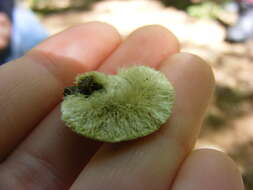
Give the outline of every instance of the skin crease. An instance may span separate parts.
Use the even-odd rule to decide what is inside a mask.
[[[93,22],[74,27],[56,35],[43,42],[22,58],[6,64],[0,68],[0,111],[0,157],[2,161],[0,167],[0,189],[11,190],[15,189],[22,190],[42,189],[53,190],[105,189],[112,190],[116,189],[155,190],[182,190],[191,188],[195,190],[206,189],[231,189],[227,182],[232,182],[234,190],[243,190],[241,177],[234,163],[225,155],[219,152],[211,150],[192,150],[200,128],[203,117],[214,87],[214,81],[211,69],[204,61],[197,57],[186,53],[179,53],[179,44],[176,38],[166,29],[160,26],[147,26],[137,29],[123,42],[115,29],[104,23]],[[141,139],[117,144],[103,144],[80,137],[66,128],[60,118],[59,103],[62,99],[63,88],[71,84],[77,73],[93,70],[113,74],[121,67],[131,64],[138,64],[150,66],[163,72],[173,84],[176,90],[176,103],[170,120],[156,133]],[[200,175],[200,170],[205,167],[205,175]],[[207,180],[212,178],[212,184]]]

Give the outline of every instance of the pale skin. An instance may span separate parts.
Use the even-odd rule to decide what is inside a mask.
[[[223,153],[211,149],[192,150],[198,135],[204,114],[211,98],[214,87],[214,79],[210,66],[196,56],[180,52],[179,42],[168,30],[160,26],[147,26],[137,29],[124,42],[113,27],[102,23],[94,22],[77,26],[55,35],[37,46],[23,57],[0,67],[0,111],[0,189],[11,190],[62,190],[66,189],[75,190],[181,190],[243,190],[242,180],[239,171],[233,161]],[[171,118],[159,131],[149,136],[137,140],[115,144],[105,144],[86,139],[71,132],[60,119],[59,105],[62,100],[63,88],[70,85],[78,73],[94,70],[111,74],[116,72],[119,67],[133,64],[143,64],[154,68],[164,73],[175,87],[176,91],[176,101]]]

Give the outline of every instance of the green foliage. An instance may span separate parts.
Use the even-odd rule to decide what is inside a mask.
[[[164,5],[168,6],[172,6],[178,9],[185,10],[191,5],[194,4],[189,0],[160,0]]]
[[[100,1],[98,0],[60,0],[62,1],[54,0],[30,0],[29,3],[31,9],[35,11],[43,14],[47,14],[65,11],[72,10],[81,10],[90,8],[91,5],[95,2]]]
[[[186,10],[189,15],[199,18],[206,19],[211,19],[216,18],[219,12],[222,9],[219,4],[216,3],[211,1],[206,1],[208,2],[204,2],[196,4],[189,6]]]
[[[97,72],[89,72],[81,75],[76,78],[76,89],[68,88],[67,93],[61,106],[62,116],[62,120],[75,132],[89,138],[107,142],[120,142],[145,136],[159,129],[161,125],[165,123],[171,113],[172,106],[174,102],[175,93],[172,86],[164,75],[160,72],[144,66],[135,66],[128,69],[124,69],[120,70],[118,75],[107,75]]]

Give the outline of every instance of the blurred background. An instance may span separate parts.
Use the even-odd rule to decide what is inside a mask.
[[[245,185],[247,190],[253,190],[253,67],[253,0],[239,0],[235,1],[223,0],[212,1],[196,0],[60,0],[18,0],[15,4],[10,0],[0,0],[0,31],[5,27],[6,29],[4,38],[0,36],[0,63],[18,57],[23,53],[47,37],[53,34],[61,31],[73,25],[90,21],[101,21],[109,23],[116,27],[123,36],[127,36],[132,31],[141,26],[151,24],[160,24],[172,31],[178,38],[182,45],[182,51],[188,52],[196,54],[204,59],[213,67],[217,83],[214,97],[208,113],[196,147],[213,147],[225,152],[233,158],[237,163],[242,173]],[[5,16],[1,15],[1,11],[5,13]],[[24,39],[26,42],[26,47],[24,47]]]

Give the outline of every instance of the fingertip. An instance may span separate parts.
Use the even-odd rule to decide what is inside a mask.
[[[168,64],[173,64],[176,66],[174,67],[179,67],[184,70],[188,70],[195,73],[197,76],[200,75],[206,79],[212,88],[213,88],[215,84],[215,80],[212,68],[211,67],[207,62],[198,56],[193,54],[182,52],[175,54],[170,57],[169,57],[161,64],[160,69],[167,69],[165,68],[169,66]]]
[[[243,190],[243,185],[242,178],[238,169],[234,162],[224,153],[217,150],[209,149],[200,149],[191,153],[188,157],[184,162],[178,174],[172,189],[175,190],[184,189],[186,186],[188,190],[199,190],[203,189],[210,190],[216,189],[229,190]]]
[[[52,55],[55,57],[63,57],[67,59],[70,59],[76,62],[83,64],[88,71],[94,69],[118,46],[121,41],[120,35],[115,28],[108,24],[100,22],[90,22],[88,23],[82,24],[74,26],[64,31],[52,36],[31,50],[30,54],[35,51],[37,52],[41,52]],[[96,54],[93,53],[94,51],[102,53]]]
[[[60,40],[64,39],[69,41],[73,40],[77,43],[82,41],[85,37],[85,34],[94,32],[96,34],[102,35],[103,39],[99,39],[102,40],[112,40],[118,43],[121,41],[121,37],[118,31],[111,25],[103,22],[95,21],[94,22],[90,22],[79,24],[76,25],[66,29],[65,30],[54,35],[53,35],[43,42],[35,47],[35,49],[48,50],[52,47],[56,47],[56,43],[55,45],[52,40],[57,41],[55,40]],[[50,49],[54,51],[56,50],[54,49]],[[64,48],[66,47],[62,47],[60,48]],[[66,44],[68,43],[63,43]]]
[[[166,60],[160,65],[160,69],[168,78],[175,87],[177,96],[178,104],[184,106],[184,110],[188,105],[188,111],[194,113],[192,114],[197,114],[193,108],[191,102],[195,103],[195,108],[201,107],[198,112],[199,114],[204,112],[209,102],[214,90],[215,85],[215,81],[213,73],[211,66],[199,57],[195,55],[187,53],[178,53],[173,55]]]
[[[214,75],[213,72],[211,65],[204,60],[200,57],[196,55],[190,53],[182,52],[181,53],[175,54],[175,56],[174,57],[179,59],[180,61],[181,59],[184,64],[192,64],[189,66],[191,66],[197,70],[198,68],[199,70],[199,72],[203,73],[204,76],[207,76],[210,81],[210,84],[214,85],[215,81]]]
[[[98,70],[107,73],[115,73],[121,67],[133,65],[146,65],[150,67],[157,68],[161,62],[167,57],[173,55],[179,51],[179,43],[177,39],[170,31],[163,27],[158,25],[150,25],[148,26],[144,26],[132,32],[122,44],[117,49],[105,62]]]
[[[220,169],[231,174],[236,175],[239,177],[240,177],[240,172],[234,161],[223,152],[215,149],[205,148],[201,149],[199,149],[194,151],[192,154],[192,159],[199,160],[199,164],[202,165],[202,164],[208,167],[214,168],[213,169],[214,171],[216,167],[218,170]],[[227,171],[229,170],[230,172]]]
[[[162,49],[166,50],[166,54],[172,55],[173,54],[178,53],[180,49],[180,45],[179,41],[173,33],[169,30],[163,26],[159,25],[148,25],[139,28],[133,32],[130,36],[131,36],[134,34],[137,39],[138,37],[140,41],[144,41],[142,42],[145,43],[145,39],[149,39],[151,42],[153,39],[153,44],[157,44],[160,48],[160,46],[164,46],[164,48]],[[145,44],[143,44],[143,47],[146,47]],[[141,37],[138,36],[143,36]]]

